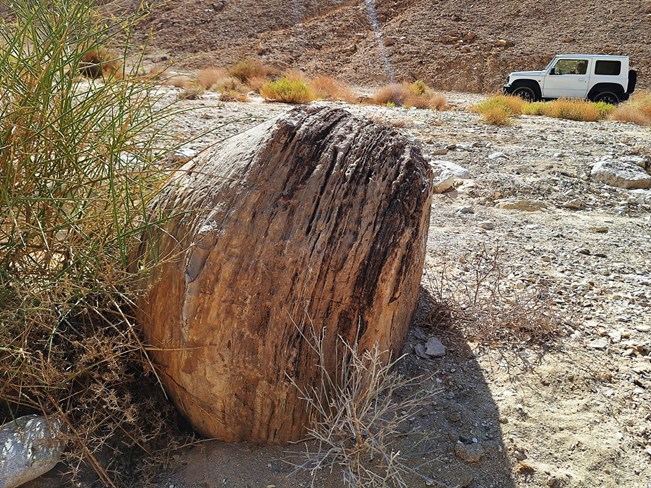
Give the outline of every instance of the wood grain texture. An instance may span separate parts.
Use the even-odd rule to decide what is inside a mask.
[[[244,133],[187,164],[167,185],[152,214],[171,216],[160,234],[157,252],[167,257],[151,277],[149,289],[139,304],[139,319],[170,397],[199,433],[222,440],[279,443],[300,438],[310,417],[288,377],[303,385],[315,384],[319,376],[314,353],[304,338],[312,327],[324,331],[329,370],[336,368],[335,355],[339,336],[364,348],[378,344],[382,350],[399,351],[416,304],[423,264],[431,198],[431,170],[415,144],[392,129],[353,117],[342,109],[311,107],[297,109]],[[141,258],[153,251],[142,245]]]

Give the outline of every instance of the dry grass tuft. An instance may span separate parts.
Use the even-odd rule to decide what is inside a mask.
[[[216,68],[212,67],[200,70],[196,75],[197,81],[200,86],[205,90],[211,90],[217,84],[226,78],[228,78],[228,73],[226,69],[220,68]]]
[[[277,69],[264,64],[260,61],[255,59],[246,59],[238,62],[229,69],[229,74],[238,79],[244,84],[248,84],[252,79],[259,78],[267,79],[272,76],[278,73]]]
[[[600,113],[595,104],[589,101],[581,100],[559,99],[551,102],[550,115],[555,118],[578,121],[596,121],[601,119]]]
[[[220,96],[220,100],[226,102],[249,102],[248,94],[244,93],[234,90],[226,90],[221,92]]]
[[[646,92],[642,91],[633,95],[631,99],[625,103],[618,106],[610,113],[610,118],[622,122],[626,122],[644,126],[651,126],[651,92]]]
[[[486,100],[470,108],[470,110],[481,115],[485,113],[496,113],[503,112],[508,113],[509,116],[514,115],[520,115],[526,102],[519,97],[508,95],[494,95]]]
[[[357,103],[357,98],[350,87],[344,83],[329,76],[322,75],[316,77],[310,81],[309,85],[316,97],[320,99],[343,101],[349,103]]]
[[[123,62],[116,54],[103,47],[93,47],[84,53],[79,64],[79,73],[86,78],[94,79],[105,78],[115,76],[121,76],[123,69]]]
[[[424,383],[422,378],[409,379],[395,372],[396,361],[387,360],[390,354],[375,347],[364,352],[340,339],[341,357],[334,360],[340,365],[333,374],[325,366],[332,361],[323,350],[323,335],[318,336],[312,327],[313,338],[304,338],[315,352],[317,364],[321,372],[320,383],[317,387],[302,388],[292,381],[313,414],[313,422],[308,431],[308,437],[315,441],[315,449],[296,453],[304,456],[305,462],[294,467],[309,471],[315,478],[320,470],[340,467],[343,471],[343,485],[353,487],[408,487],[403,475],[407,474],[418,477],[430,485],[435,482],[407,464],[405,451],[401,449],[400,439],[409,433],[409,420],[426,404],[430,402],[435,392],[419,387],[407,392],[410,386]]]
[[[292,81],[286,78],[282,78],[276,81],[265,83],[260,90],[260,95],[269,101],[272,101],[295,104],[305,104],[316,99],[307,84],[301,81]]]
[[[404,83],[388,85],[381,88],[375,93],[371,99],[371,103],[378,105],[398,106],[411,107],[422,109],[429,109],[442,110],[446,108],[447,102],[443,95],[432,93],[428,86],[420,80],[411,84]]]
[[[500,105],[497,105],[489,107],[483,108],[480,113],[482,119],[485,123],[489,125],[504,126],[510,125],[510,117],[514,114],[506,106]]]
[[[551,116],[551,104],[548,102],[539,101],[537,102],[532,102],[526,103],[522,108],[522,115],[543,116]]]
[[[485,246],[478,250],[461,257],[458,261],[464,264],[460,269],[457,264],[443,263],[439,276],[427,273],[430,291],[440,304],[445,304],[447,322],[461,325],[467,339],[489,346],[510,345],[545,346],[553,343],[563,332],[563,321],[571,318],[561,316],[552,298],[550,290],[543,284],[531,285],[521,289],[515,289],[512,283],[507,283],[506,277],[512,272],[506,264],[507,258],[499,247],[492,249]]]

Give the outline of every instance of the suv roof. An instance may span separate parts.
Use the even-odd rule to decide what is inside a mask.
[[[628,58],[628,56],[624,55],[607,55],[583,54],[579,54],[571,53],[569,54],[559,54],[554,56],[554,58],[563,57],[573,57],[594,58]]]

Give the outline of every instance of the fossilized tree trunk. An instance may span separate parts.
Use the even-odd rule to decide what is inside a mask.
[[[431,172],[419,149],[394,130],[355,118],[342,109],[314,108],[298,109],[242,134],[187,164],[169,184],[152,212],[172,217],[159,236],[158,252],[167,258],[151,279],[151,286],[140,304],[140,320],[170,397],[200,434],[228,441],[284,442],[302,437],[309,415],[289,377],[301,385],[315,384],[319,374],[313,350],[303,336],[311,336],[310,327],[325,331],[324,345],[329,369],[336,369],[335,354],[339,336],[364,348],[379,344],[380,348],[397,352],[401,346],[417,300],[429,221]],[[151,252],[143,244],[140,258]]]

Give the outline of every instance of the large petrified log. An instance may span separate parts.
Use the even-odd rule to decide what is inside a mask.
[[[163,258],[140,305],[140,320],[170,397],[200,434],[228,441],[284,442],[302,437],[309,415],[290,378],[302,386],[316,384],[319,373],[313,351],[304,336],[311,336],[310,327],[325,331],[323,344],[330,371],[336,369],[335,352],[340,338],[364,348],[378,344],[382,350],[397,351],[401,346],[417,300],[429,222],[431,172],[418,147],[392,129],[353,117],[342,109],[312,107],[295,110],[233,138],[227,145],[211,150],[184,166],[166,187],[153,212],[169,218],[159,236],[156,251]],[[153,250],[151,242],[140,249],[140,260]]]

